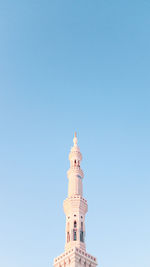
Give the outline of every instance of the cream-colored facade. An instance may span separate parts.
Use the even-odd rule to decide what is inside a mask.
[[[54,260],[54,267],[92,267],[96,267],[97,263],[96,258],[92,256],[86,252],[85,237],[85,216],[88,209],[87,200],[83,198],[82,179],[83,181],[84,176],[83,172],[80,166],[80,163],[82,159],[82,155],[78,146],[76,132],[73,140],[74,144],[71,150],[69,156],[70,164],[70,168],[67,173],[69,182],[68,185],[68,197],[64,201],[64,205],[63,203],[64,210],[66,217],[66,233],[65,252],[56,258]]]

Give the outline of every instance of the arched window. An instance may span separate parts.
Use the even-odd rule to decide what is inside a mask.
[[[74,221],[74,228],[77,228],[77,223],[78,222]]]

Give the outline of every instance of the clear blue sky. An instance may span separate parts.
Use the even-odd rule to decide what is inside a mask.
[[[89,209],[86,219],[86,237],[87,251],[97,257],[100,267],[150,267],[150,4],[149,0],[79,0],[47,0],[43,1],[29,0],[0,0],[0,7],[0,267],[47,267],[52,266],[53,258],[63,252],[65,240],[65,218],[62,207],[63,201],[67,195],[67,180],[66,173],[69,167],[68,155],[72,144],[73,132],[77,131],[83,159],[82,167],[85,173],[84,186],[84,196],[88,199]]]

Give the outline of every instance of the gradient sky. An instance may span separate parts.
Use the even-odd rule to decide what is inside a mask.
[[[65,235],[65,218],[62,207],[63,201],[67,196],[67,178],[66,173],[69,167],[68,155],[71,147],[74,131],[77,131],[81,151],[83,155],[82,167],[85,174],[84,183],[84,195],[88,201],[89,209],[86,219],[86,237],[87,251],[96,256],[100,267],[150,267],[150,4],[149,0],[73,0],[44,0],[0,0],[0,267],[52,267],[53,259],[64,251]]]

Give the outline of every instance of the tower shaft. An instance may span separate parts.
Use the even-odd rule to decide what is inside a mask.
[[[66,239],[65,250],[68,250],[69,248],[76,247],[81,248],[85,251],[85,215],[87,211],[87,202],[83,197],[82,181],[84,176],[82,169],[80,167],[80,163],[82,159],[82,155],[79,148],[77,144],[77,139],[76,134],[73,140],[74,144],[69,155],[70,165],[70,167],[67,173],[68,179],[69,180],[68,187],[68,197],[64,202],[64,211],[66,215]]]
[[[68,179],[68,197],[64,201],[63,205],[66,218],[66,227],[65,231],[66,235],[65,248],[65,252],[58,257],[54,259],[54,267],[77,267],[81,266],[86,267],[87,264],[90,267],[96,267],[97,263],[96,258],[92,256],[86,252],[85,239],[85,216],[88,209],[87,200],[83,198],[83,188],[82,181],[84,177],[83,171],[80,166],[80,163],[82,159],[82,155],[79,148],[77,144],[77,138],[76,133],[73,140],[74,146],[72,147],[69,155],[70,167],[67,173]]]

